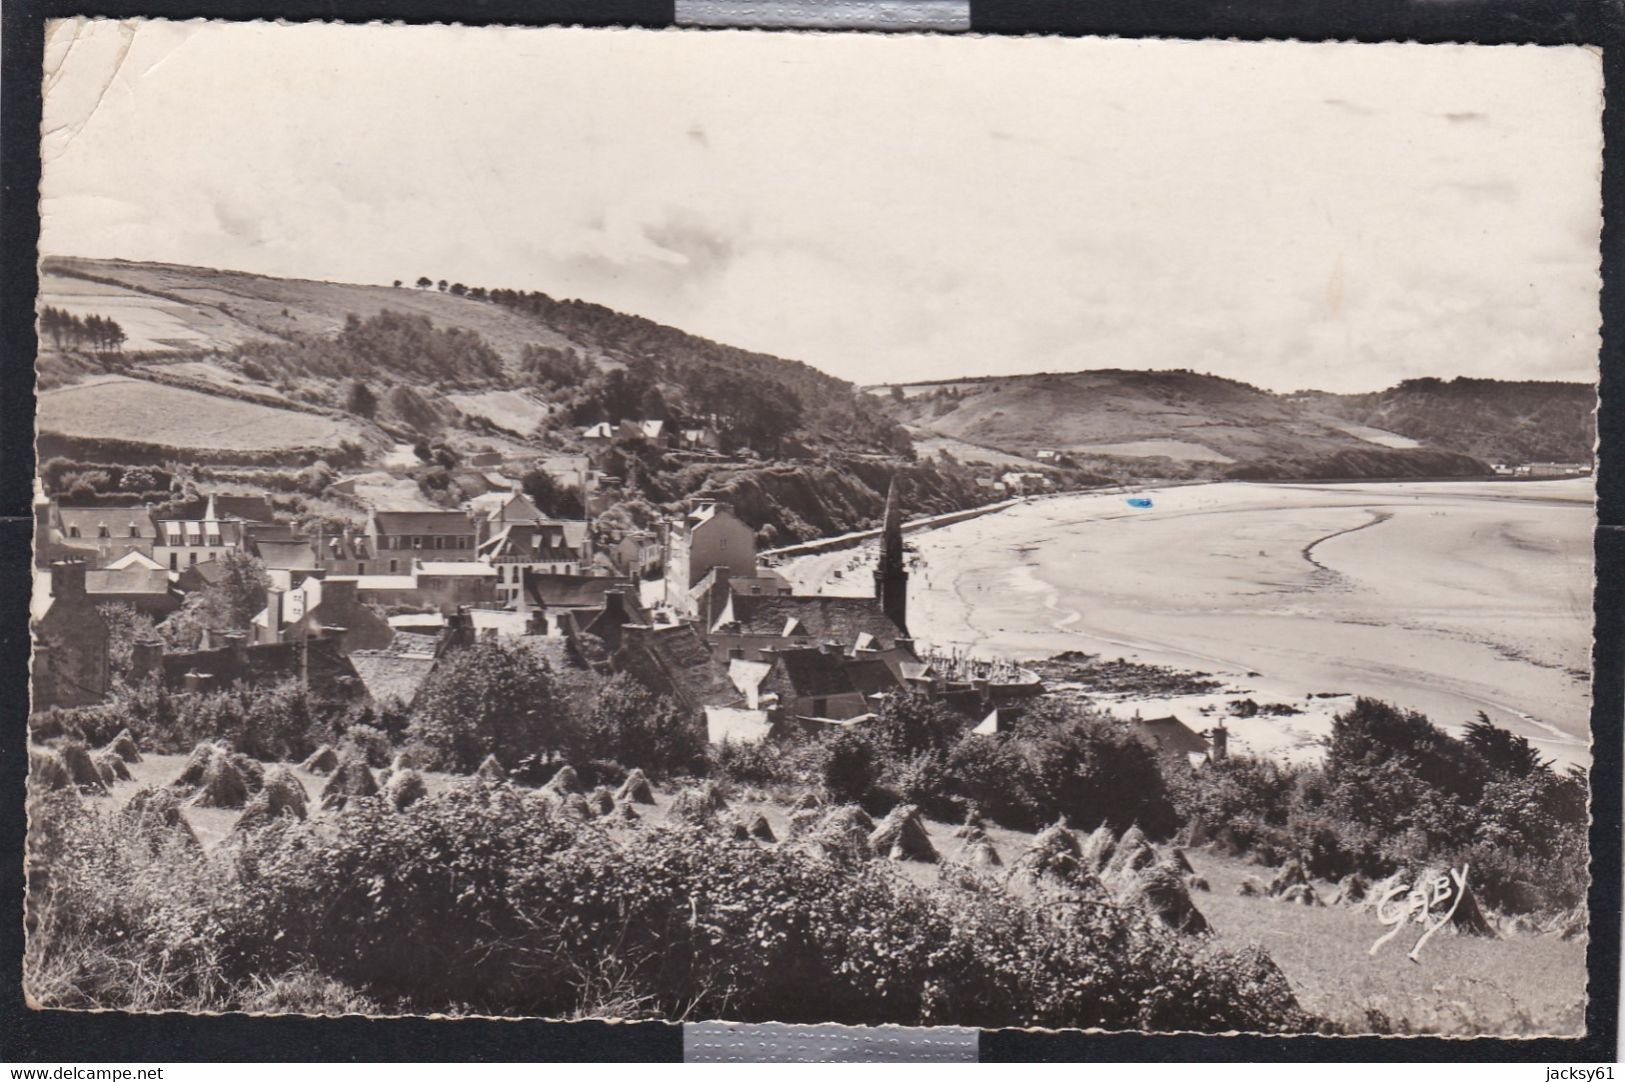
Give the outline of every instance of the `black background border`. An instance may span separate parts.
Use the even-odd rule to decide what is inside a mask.
[[[45,19],[75,15],[533,25],[675,25],[672,0],[232,0],[62,3],[58,0],[8,0],[0,8],[0,421],[0,703],[8,704],[0,730],[0,975],[0,1062],[25,1063],[272,1061],[349,1062],[390,1061],[681,1061],[682,1028],[672,1024],[461,1020],[268,1018],[33,1011],[21,999],[23,798],[25,766],[30,551],[40,77]],[[1625,322],[1621,228],[1625,202],[1625,0],[971,0],[972,31],[1003,34],[1050,33],[1148,37],[1573,44],[1602,48],[1606,84],[1601,378],[1599,424],[1596,634],[1594,649],[1592,886],[1587,1036],[1574,1039],[1145,1036],[997,1031],[980,1036],[982,1061],[1397,1061],[1579,1063],[1616,1060],[1620,957],[1622,722],[1625,718],[1625,476],[1620,338]]]

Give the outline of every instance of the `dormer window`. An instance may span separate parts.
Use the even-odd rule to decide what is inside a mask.
[[[72,538],[78,538],[81,536],[79,527],[76,525],[70,525],[68,529],[68,535]]]
[[[140,533],[137,524],[131,523],[128,529],[128,536],[132,538],[140,538]]]
[[[98,538],[105,539],[110,538],[110,531],[107,525],[101,524],[98,528]]]

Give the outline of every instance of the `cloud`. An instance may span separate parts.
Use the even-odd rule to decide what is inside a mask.
[[[140,23],[112,92],[101,93],[123,32],[94,30],[95,48],[49,43],[57,69],[45,124],[79,125],[70,147],[48,160],[42,185],[44,251],[186,262],[290,276],[378,282],[420,276],[583,297],[744,347],[801,359],[858,382],[1085,367],[1203,367],[1262,386],[1366,389],[1418,374],[1594,373],[1596,361],[1600,67],[1587,50],[1406,46],[207,23]],[[102,99],[82,126],[74,94]]]

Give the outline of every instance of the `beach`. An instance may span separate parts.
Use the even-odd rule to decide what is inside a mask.
[[[1541,482],[1435,482],[1307,485],[1224,483],[1124,492],[1073,494],[1025,502],[1002,512],[913,536],[908,629],[929,648],[1025,660],[1072,650],[1211,673],[1226,683],[1223,693],[1170,700],[1124,699],[1104,704],[1124,716],[1173,713],[1199,729],[1226,714],[1238,697],[1297,709],[1286,716],[1226,717],[1234,747],[1287,760],[1317,756],[1334,715],[1362,694],[1422,712],[1447,730],[1457,731],[1479,713],[1525,737],[1559,764],[1589,764],[1589,676],[1592,624],[1592,484],[1584,478]],[[801,592],[866,593],[871,547],[792,560],[783,568]]]

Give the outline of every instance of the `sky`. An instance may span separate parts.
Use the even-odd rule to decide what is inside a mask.
[[[1064,38],[72,20],[52,25],[46,45],[41,252],[184,263],[292,277],[386,284],[421,276],[589,299],[734,345],[799,359],[860,384],[1097,368],[1193,368],[1275,389],[1373,390],[1419,375],[1595,381],[1598,351],[1601,66],[1597,52],[1579,48],[1199,42]]]

